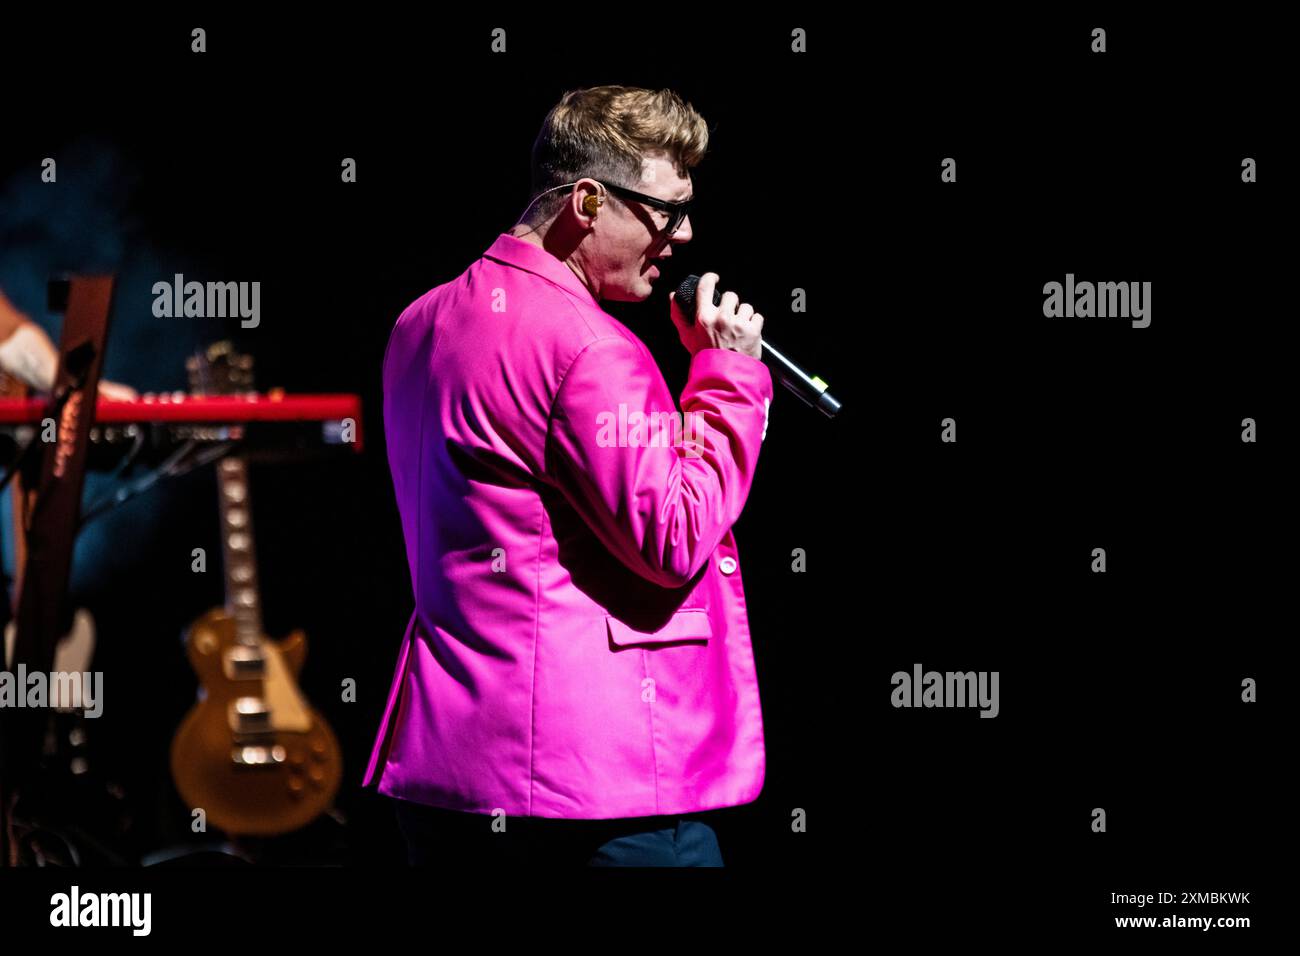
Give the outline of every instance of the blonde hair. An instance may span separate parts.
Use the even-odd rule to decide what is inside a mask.
[[[666,153],[680,176],[700,163],[708,146],[708,127],[701,115],[671,90],[651,90],[615,85],[568,91],[548,113],[533,144],[531,167],[532,203],[520,221],[534,227],[552,218],[568,198],[568,192],[554,188],[587,177],[605,180],[635,190],[642,181],[643,161],[650,154]]]

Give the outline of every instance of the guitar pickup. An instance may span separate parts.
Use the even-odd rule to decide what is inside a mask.
[[[241,645],[236,645],[228,650],[225,655],[223,661],[225,676],[231,680],[259,679],[264,675],[265,667],[264,657],[260,648]]]
[[[231,702],[228,707],[228,724],[234,734],[247,734],[251,735],[267,733],[272,730],[270,711],[262,699],[255,697],[240,697]]]

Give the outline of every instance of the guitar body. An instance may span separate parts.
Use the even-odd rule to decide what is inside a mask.
[[[173,738],[170,766],[177,789],[191,809],[204,809],[207,823],[233,835],[275,835],[299,829],[330,808],[341,782],[341,751],[331,727],[302,697],[296,682],[306,655],[306,636],[298,630],[279,643],[260,638],[261,666],[247,667],[248,644],[239,640],[235,617],[224,609],[213,609],[193,623],[186,637],[187,654],[202,686],[201,699],[188,713]]]
[[[170,764],[175,785],[191,809],[203,809],[208,823],[232,835],[267,836],[285,833],[306,825],[330,807],[341,782],[341,752],[332,730],[301,694],[297,681],[306,653],[306,639],[300,630],[278,644],[263,636],[247,465],[238,454],[222,457],[216,468],[226,594],[226,607],[211,610],[192,625],[186,639],[188,656],[201,682],[199,703],[188,713],[173,739]],[[252,357],[237,353],[229,341],[214,344],[187,362],[192,390],[200,394],[235,395],[252,388]]]

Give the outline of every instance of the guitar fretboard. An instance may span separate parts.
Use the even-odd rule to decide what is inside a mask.
[[[221,460],[217,468],[217,475],[225,575],[226,604],[236,623],[237,634],[241,644],[256,645],[262,632],[262,623],[250,500],[246,463],[240,457],[232,456]]]

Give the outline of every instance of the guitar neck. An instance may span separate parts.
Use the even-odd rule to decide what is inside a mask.
[[[256,555],[246,462],[237,455],[221,459],[217,467],[217,476],[224,565],[226,605],[235,621],[239,642],[251,645],[257,644],[262,633],[262,615],[256,565]]]

